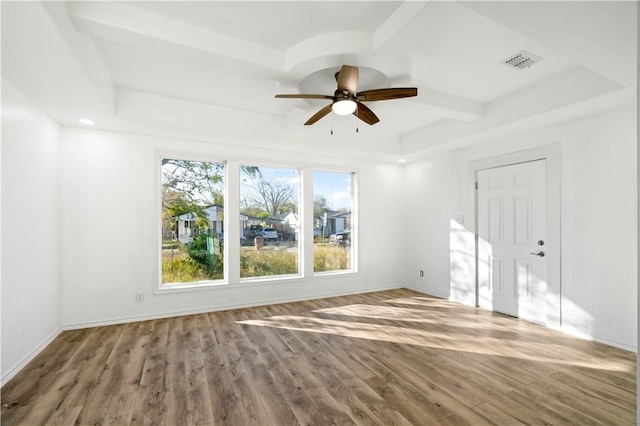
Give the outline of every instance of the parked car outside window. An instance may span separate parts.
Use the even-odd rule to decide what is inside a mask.
[[[250,225],[247,231],[248,236],[251,238],[258,236],[262,236],[262,233],[263,229],[262,225]]]
[[[266,240],[277,240],[278,236],[277,231],[273,228],[264,228],[262,231],[262,237]]]

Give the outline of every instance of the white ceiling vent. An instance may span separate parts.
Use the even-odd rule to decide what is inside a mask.
[[[503,61],[501,62],[506,65],[520,70],[529,68],[536,63],[544,59],[524,50],[516,54],[511,56]]]

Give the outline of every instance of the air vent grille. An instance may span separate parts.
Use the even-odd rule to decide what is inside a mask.
[[[527,69],[539,61],[544,59],[524,50],[516,54],[511,56],[503,61],[504,64],[510,67],[522,70],[523,69]]]

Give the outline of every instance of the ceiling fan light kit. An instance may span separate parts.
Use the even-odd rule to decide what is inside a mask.
[[[331,107],[332,111],[336,114],[342,116],[346,116],[354,113],[357,109],[357,105],[355,101],[348,99],[340,100],[333,103]]]
[[[380,121],[373,111],[363,103],[417,96],[417,88],[413,87],[405,88],[397,88],[375,89],[360,92],[356,92],[359,74],[359,68],[347,65],[342,65],[341,69],[335,76],[337,84],[337,89],[333,96],[328,95],[308,94],[278,94],[274,96],[278,98],[317,99],[332,100],[332,103],[324,107],[305,122],[305,125],[311,125],[333,111],[335,114],[344,116],[354,114],[359,119],[370,125],[372,125]]]

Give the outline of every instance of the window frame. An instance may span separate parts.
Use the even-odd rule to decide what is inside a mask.
[[[184,153],[165,151],[160,151],[155,157],[156,195],[157,199],[155,212],[158,223],[157,227],[158,241],[156,248],[158,256],[157,278],[153,294],[173,293],[190,290],[207,289],[229,285],[228,257],[228,244],[223,244],[223,278],[215,280],[204,280],[185,283],[162,283],[162,210],[163,206],[162,193],[162,160],[167,159],[180,160],[207,163],[221,164],[223,167],[224,178],[223,176],[224,186],[223,190],[225,209],[229,196],[228,185],[228,178],[229,170],[228,161],[216,159],[205,154]],[[227,236],[228,230],[228,220],[223,220],[223,234]]]
[[[298,162],[277,163],[244,157],[228,156],[225,160],[209,153],[166,150],[157,150],[154,159],[154,184],[156,196],[156,204],[153,210],[156,223],[156,235],[153,245],[157,263],[152,293],[156,295],[222,289],[251,287],[269,283],[284,282],[291,283],[295,282],[306,283],[315,278],[329,279],[359,274],[359,179],[360,171],[356,168],[334,167]],[[162,159],[171,159],[222,164],[224,168],[224,212],[223,231],[225,235],[225,243],[223,247],[224,265],[223,280],[206,280],[189,283],[162,283]],[[232,240],[236,233],[231,231],[232,227],[238,231],[240,226],[240,204],[241,166],[251,164],[261,167],[292,169],[297,171],[299,177],[298,194],[298,214],[300,225],[298,248],[298,274],[251,277],[240,278],[240,240],[238,234],[238,241]],[[313,213],[313,172],[350,174],[352,178],[351,245],[351,269],[318,272],[314,272],[313,253],[314,248],[313,227],[314,222]],[[237,253],[233,260],[230,253]],[[232,217],[235,211],[237,217]],[[231,206],[232,202],[238,205]]]
[[[304,193],[303,189],[304,183],[303,171],[304,167],[300,166],[291,166],[260,161],[242,160],[238,162],[239,185],[238,192],[238,209],[239,211],[242,197],[242,166],[276,169],[284,169],[295,170],[298,175],[298,186],[296,194],[297,196],[298,220],[303,223],[301,219],[304,214]],[[297,274],[270,275],[266,275],[254,277],[242,277],[240,270],[238,276],[238,283],[249,283],[301,279],[305,277],[304,272],[304,241],[301,231],[298,242]],[[242,249],[240,246],[238,252],[238,262],[240,262]]]
[[[345,171],[345,169],[312,167],[311,172],[312,184],[313,182],[313,172],[325,173],[346,174],[351,174],[351,244],[350,248],[351,252],[351,268],[342,270],[322,271],[317,272],[314,270],[313,255],[314,249],[313,240],[311,245],[312,251],[311,256],[312,262],[310,266],[312,277],[326,277],[340,275],[358,274],[359,270],[359,264],[358,260],[359,250],[359,241],[358,184],[359,174],[358,170]],[[311,196],[311,203],[315,198],[315,189],[312,189]],[[313,208],[311,214],[311,226],[313,226]]]

